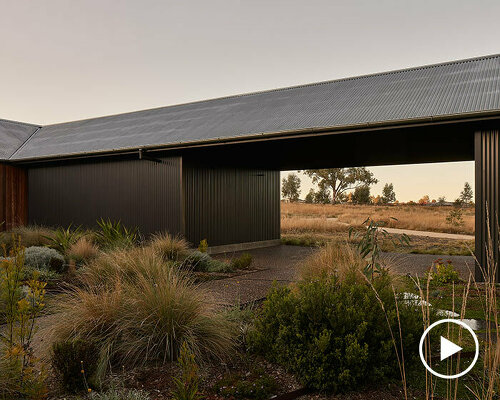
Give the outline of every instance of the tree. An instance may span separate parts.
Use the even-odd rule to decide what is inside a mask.
[[[291,202],[295,202],[299,199],[301,179],[297,175],[293,174],[289,174],[287,178],[283,178],[282,183],[282,196],[287,199]]]
[[[315,197],[315,193],[313,189],[310,189],[309,193],[307,194],[305,198],[305,202],[310,204],[313,203],[314,203]]]
[[[430,199],[428,195],[424,195],[420,200],[419,198],[418,204],[423,205],[425,205],[429,203]]]
[[[471,187],[469,183],[465,182],[463,191],[460,194],[459,198],[457,199],[460,204],[466,206],[472,204],[473,196],[473,192]]]
[[[442,197],[438,197],[437,201],[439,205],[444,205],[446,201],[446,197],[444,196],[440,196]]]
[[[331,189],[331,199],[332,203],[339,203],[346,191],[354,190],[359,187],[366,186],[377,183],[379,181],[373,177],[373,173],[364,167],[357,167],[355,168],[343,168],[323,169],[305,170],[304,173],[312,178],[312,182],[319,185],[320,189],[325,188]]]
[[[357,204],[369,204],[370,202],[370,187],[366,185],[365,186],[361,186],[356,188],[354,191],[352,198],[353,202]]]
[[[386,183],[383,188],[381,201],[385,204],[394,203],[396,200],[396,196],[394,190],[393,184],[392,183],[388,184]]]
[[[328,204],[332,201],[331,200],[330,194],[328,188],[324,187],[320,187],[318,191],[314,193],[314,202],[320,204]]]

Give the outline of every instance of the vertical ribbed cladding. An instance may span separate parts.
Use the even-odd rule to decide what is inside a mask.
[[[476,232],[475,253],[478,261],[485,269],[487,265],[486,247],[489,241],[488,225],[489,225],[493,246],[492,251],[498,267],[499,253],[499,219],[500,211],[499,186],[500,182],[499,175],[500,162],[499,164],[500,134],[499,130],[476,131],[475,138],[475,182]],[[482,276],[480,270],[476,267],[476,280],[482,280]],[[497,272],[497,280],[500,280],[500,272]]]
[[[279,171],[241,168],[208,168],[190,165],[184,160],[183,170],[185,222],[186,238],[195,245],[205,238],[210,246],[271,240],[280,238],[280,196]]]
[[[98,218],[108,218],[121,221],[127,227],[138,227],[141,233],[145,235],[160,231],[168,231],[174,234],[182,233],[181,174],[181,157],[162,158],[162,163],[146,160],[97,161],[74,164],[62,164],[29,168],[29,223],[52,226],[81,225],[85,227],[94,227]]]

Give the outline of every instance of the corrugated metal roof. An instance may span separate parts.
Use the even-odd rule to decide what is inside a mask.
[[[32,134],[39,128],[39,126],[12,121],[4,120],[0,119],[0,160],[4,160],[9,159],[12,155],[23,143],[27,141]]]
[[[143,147],[181,144],[211,140],[237,138],[251,135],[325,128],[338,128],[357,125],[419,119],[430,117],[457,116],[465,114],[500,110],[500,54],[478,58],[306,85],[197,102],[67,123],[45,126],[10,158],[17,160],[139,148]]]

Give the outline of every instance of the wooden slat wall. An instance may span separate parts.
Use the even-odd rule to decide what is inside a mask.
[[[0,163],[0,231],[4,230],[8,230],[18,225],[22,225],[27,223],[28,209],[27,171],[23,169]]]

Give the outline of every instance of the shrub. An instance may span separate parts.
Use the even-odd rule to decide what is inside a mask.
[[[175,237],[167,233],[161,233],[153,235],[150,245],[153,250],[161,257],[165,260],[169,260],[176,261],[182,258],[187,254],[188,248],[188,242],[184,239],[180,237]]]
[[[86,236],[82,236],[73,244],[67,250],[66,254],[69,259],[73,260],[77,263],[87,262],[97,257],[99,253],[99,249],[95,246],[91,239]]]
[[[367,283],[359,283],[355,274],[347,274],[342,282],[336,275],[298,283],[295,288],[275,286],[271,291],[249,337],[250,348],[281,364],[297,375],[301,382],[308,387],[320,390],[340,392],[356,389],[365,384],[376,383],[399,376],[399,369],[386,319],[373,289]],[[417,307],[402,302],[398,305],[402,331],[405,360],[407,365],[418,360],[418,342],[422,329],[422,318]],[[399,347],[397,314],[389,277],[384,273],[372,282],[385,307],[388,319]]]
[[[97,221],[100,230],[94,234],[97,242],[100,247],[106,250],[121,248],[130,248],[134,246],[138,239],[138,233],[137,228],[128,228],[122,225],[120,221],[115,221],[101,219]]]
[[[53,343],[51,357],[52,367],[56,375],[65,389],[70,392],[77,392],[87,388],[87,381],[91,382],[96,371],[97,363],[96,355],[97,349],[95,345],[88,341],[78,340]]]
[[[45,289],[45,283],[39,281],[37,275],[25,282],[21,281],[24,275],[24,248],[20,246],[18,241],[14,240],[13,247],[9,253],[10,257],[0,261],[0,301],[2,307],[0,311],[0,319],[7,324],[0,328],[0,398],[11,399],[44,398],[46,394],[45,377],[43,365],[38,365],[38,361],[33,350],[33,339],[37,326],[37,319],[41,314],[44,307]]]
[[[457,227],[463,226],[464,225],[463,214],[462,210],[458,208],[459,209],[451,209],[446,218],[446,222],[451,225]]]
[[[459,280],[459,275],[452,264],[451,260],[447,260],[446,265],[442,259],[437,259],[430,268],[427,274],[427,278],[429,274],[431,279],[435,284],[441,285],[449,283],[456,282]]]
[[[184,266],[192,269],[199,272],[232,272],[233,270],[232,266],[229,264],[211,257],[206,253],[201,252],[196,250],[189,253],[183,263]]]
[[[46,238],[50,243],[47,245],[63,254],[66,254],[67,250],[83,236],[83,231],[82,233],[81,227],[72,228],[71,224],[68,228],[63,228],[61,227],[55,230],[51,236],[47,236]]]
[[[231,261],[231,265],[233,269],[240,269],[240,270],[249,268],[252,262],[253,256],[249,253],[243,253],[240,257],[236,258]]]
[[[7,251],[9,251],[13,248],[14,240],[18,242],[22,247],[45,246],[50,244],[50,239],[53,235],[54,231],[48,228],[37,226],[19,226],[7,232],[0,232],[0,246],[5,245]]]
[[[202,239],[204,240],[201,240],[198,247],[198,251],[204,253],[206,253],[208,249],[208,243],[206,239]]]
[[[182,344],[178,361],[181,371],[181,378],[174,378],[174,382],[175,388],[172,394],[174,400],[196,400],[201,398],[198,390],[200,379],[198,372],[198,365],[196,364],[194,355],[189,350],[185,342]]]
[[[32,246],[25,250],[25,265],[32,268],[40,270],[48,270],[58,272],[58,273],[63,272],[65,261],[64,257],[58,252],[52,248]]]
[[[175,264],[166,262],[149,249],[134,249],[117,251],[99,258],[82,269],[79,287],[74,287],[58,300],[56,306],[60,310],[55,326],[56,337],[60,340],[90,340],[98,346],[96,354],[98,361],[97,377],[102,378],[110,366],[123,365],[132,368],[150,363],[163,363],[177,359],[181,345],[184,341],[198,359],[223,358],[230,354],[233,344],[233,328],[226,318],[214,308],[214,304],[207,292],[194,284],[188,273],[178,270]]]

